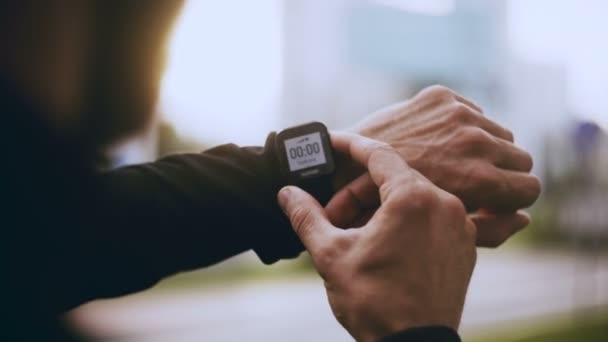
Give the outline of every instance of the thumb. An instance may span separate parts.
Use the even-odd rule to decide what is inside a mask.
[[[331,225],[318,201],[305,191],[295,186],[286,186],[279,191],[278,196],[278,201],[280,206],[285,214],[289,219],[294,230],[308,251],[313,255],[322,243],[326,242],[329,237],[329,231],[328,229]]]

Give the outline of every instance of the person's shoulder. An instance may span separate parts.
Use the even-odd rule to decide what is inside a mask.
[[[45,115],[40,108],[37,107],[34,101],[30,99],[14,85],[10,82],[0,77],[0,135],[3,159],[19,159],[29,152],[39,151],[41,153],[34,153],[29,159],[23,158],[24,161],[30,160],[43,152],[52,144],[53,136],[52,131],[44,119]]]

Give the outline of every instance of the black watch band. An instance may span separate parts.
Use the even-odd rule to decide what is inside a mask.
[[[333,180],[332,175],[322,176],[322,177],[304,180],[299,182],[295,185],[301,188],[309,193],[323,206],[327,204],[334,194]]]

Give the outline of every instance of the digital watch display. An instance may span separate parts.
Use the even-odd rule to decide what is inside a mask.
[[[277,135],[277,145],[282,172],[287,178],[290,183],[295,184],[303,180],[318,178],[331,175],[334,170],[334,161],[332,148],[329,134],[327,128],[322,123],[316,122],[306,124],[289,128],[282,131]]]

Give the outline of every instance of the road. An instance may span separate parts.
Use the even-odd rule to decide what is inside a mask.
[[[156,341],[186,342],[191,341],[303,341],[352,341],[331,315],[321,281],[315,278],[300,278],[290,280],[249,283],[219,288],[173,292],[150,291],[118,299],[98,301],[82,306],[68,317],[81,329],[94,336],[127,342]],[[467,334],[485,329],[523,324],[551,315],[566,314],[582,308],[608,306],[608,254],[594,259],[563,252],[520,250],[481,250],[471,284],[460,331]]]

